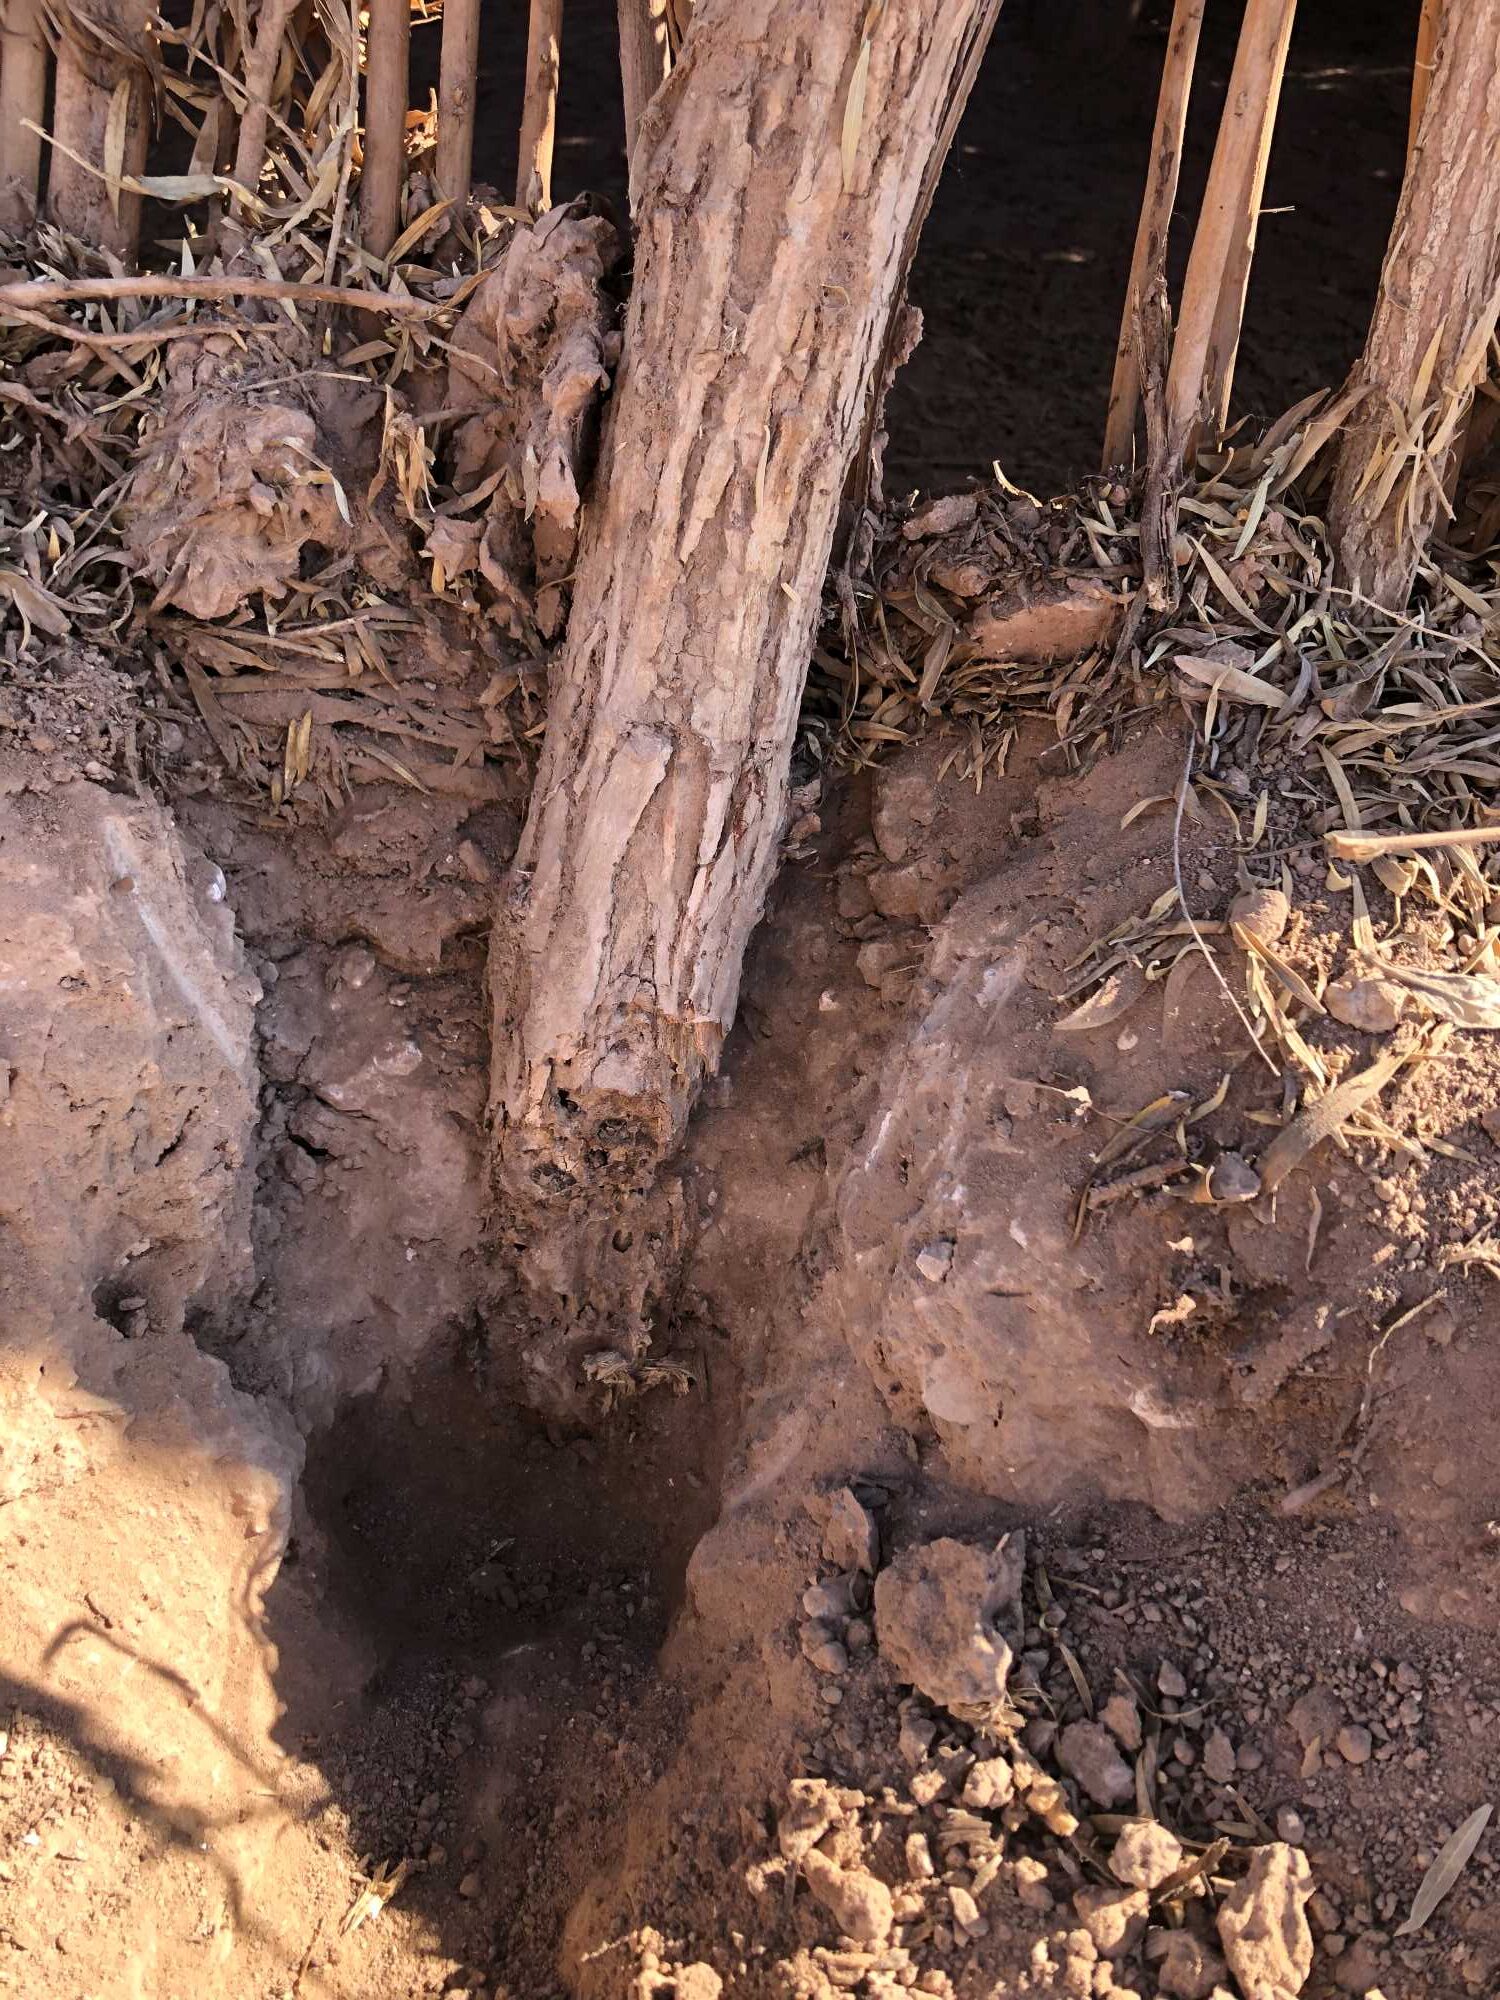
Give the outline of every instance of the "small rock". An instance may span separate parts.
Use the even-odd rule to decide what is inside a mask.
[[[1246,2000],[1283,2000],[1299,1994],[1313,1967],[1313,1938],[1304,1910],[1314,1888],[1306,1855],[1299,1849],[1281,1841],[1253,1849],[1248,1873],[1229,1893],[1218,1912],[1217,1924],[1221,1944]]]
[[[1117,1880],[1132,1887],[1153,1891],[1183,1866],[1183,1850],[1179,1841],[1155,1820],[1133,1820],[1121,1830],[1109,1860],[1110,1870]]]
[[[480,1892],[481,1886],[481,1878],[477,1872],[470,1871],[461,1878],[457,1886],[457,1894],[466,1899],[474,1899]]]
[[[1242,891],[1234,897],[1229,906],[1229,920],[1249,931],[1262,943],[1273,946],[1282,937],[1290,920],[1291,906],[1284,892],[1275,888],[1255,888]]]
[[[825,1638],[811,1645],[804,1642],[803,1647],[804,1656],[816,1671],[833,1676],[842,1676],[848,1672],[850,1663],[848,1651],[838,1639]]]
[[[955,1922],[969,1937],[981,1937],[987,1934],[989,1926],[981,1914],[973,1896],[967,1889],[959,1885],[951,1885],[948,1890],[949,1905]]]
[[[1340,1992],[1357,1996],[1362,2000],[1375,1988],[1380,1968],[1376,1949],[1370,1938],[1358,1937],[1337,1956],[1333,1968],[1333,1982]]]
[[[853,1572],[826,1579],[809,1587],[802,1596],[802,1608],[810,1618],[828,1620],[847,1618],[864,1608],[867,1587],[859,1575]]]
[[[873,1514],[861,1503],[848,1486],[836,1490],[829,1500],[824,1524],[823,1553],[826,1560],[842,1571],[857,1570],[873,1574],[879,1566],[879,1533]]]
[[[979,1811],[998,1811],[1010,1801],[1014,1794],[1014,1776],[1010,1765],[1003,1757],[980,1760],[972,1766],[964,1786],[962,1800],[965,1805]]]
[[[1335,1746],[1345,1761],[1353,1765],[1361,1765],[1368,1762],[1373,1752],[1373,1738],[1371,1732],[1362,1726],[1347,1725],[1339,1731],[1335,1740]]]
[[[1227,1734],[1220,1728],[1212,1729],[1205,1741],[1203,1752],[1203,1767],[1205,1775],[1215,1784],[1224,1785],[1230,1783],[1236,1774],[1237,1764],[1235,1749]]]
[[[931,1880],[936,1876],[936,1870],[929,1844],[925,1835],[920,1833],[912,1833],[907,1836],[904,1845],[904,1850],[908,1876],[912,1881]]]
[[[1294,1846],[1304,1845],[1306,1838],[1306,1826],[1302,1815],[1294,1807],[1284,1806],[1277,1810],[1276,1825],[1278,1834],[1283,1841]]]
[[[1122,1957],[1133,1951],[1144,1935],[1149,1911],[1149,1898],[1145,1890],[1089,1885],[1076,1892],[1073,1899],[1075,1911],[1101,1956],[1110,1959]]]
[[[1317,1685],[1297,1699],[1287,1714],[1287,1723],[1305,1752],[1318,1742],[1327,1747],[1333,1743],[1345,1721],[1345,1712],[1337,1697],[1326,1686]]]
[[[1167,1933],[1166,1946],[1156,1970],[1158,1992],[1170,2000],[1208,2000],[1227,1972],[1225,1962],[1211,1945],[1186,1929]]]
[[[932,1720],[909,1708],[902,1716],[898,1741],[899,1752],[904,1762],[914,1770],[924,1762],[936,1737],[936,1725]]]
[[[1396,982],[1372,976],[1360,977],[1347,975],[1327,985],[1323,998],[1328,1012],[1338,1021],[1367,1033],[1389,1032],[1399,1024],[1411,999],[1410,991]]]
[[[841,1869],[815,1847],[803,1857],[802,1867],[812,1893],[834,1919],[842,1934],[859,1944],[881,1945],[888,1937],[894,1921],[892,1898],[888,1886],[863,1869]]]
[[[905,1551],[878,1576],[874,1590],[879,1647],[899,1676],[942,1707],[995,1703],[1004,1693],[1012,1659],[1011,1647],[997,1630],[996,1619],[1018,1597],[1024,1569],[1024,1546],[1018,1536],[1008,1536],[992,1550],[946,1537]]]
[[[941,1239],[923,1247],[917,1254],[915,1260],[916,1268],[920,1276],[929,1283],[942,1283],[947,1277],[952,1267],[955,1245],[950,1239]]]
[[[1112,1809],[1134,1795],[1134,1778],[1131,1769],[1124,1761],[1114,1738],[1101,1723],[1081,1721],[1069,1725],[1062,1731],[1058,1745],[1059,1760],[1065,1772],[1074,1777],[1095,1802],[1106,1809]]]
[[[674,1977],[675,2000],[720,2000],[723,1993],[723,1982],[719,1974],[707,1963],[699,1961],[681,1968]]]
[[[1110,1697],[1100,1712],[1100,1718],[1124,1750],[1133,1754],[1140,1750],[1143,1740],[1140,1716],[1135,1701],[1122,1691]]]
[[[1188,1691],[1187,1682],[1178,1668],[1170,1662],[1163,1661],[1157,1676],[1157,1685],[1161,1694],[1169,1699],[1181,1701],[1186,1698]]]
[[[1044,1863],[1032,1856],[1021,1856],[1014,1862],[1012,1871],[1016,1894],[1023,1906],[1042,1914],[1050,1912],[1054,1906],[1054,1898],[1048,1885],[1048,1872]]]

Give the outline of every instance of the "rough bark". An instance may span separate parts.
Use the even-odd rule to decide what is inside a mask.
[[[480,0],[444,0],[435,167],[435,186],[439,196],[455,204],[449,220],[455,220],[470,196],[479,46]]]
[[[1443,488],[1500,309],[1500,0],[1467,0],[1441,9],[1432,77],[1396,215],[1369,335],[1354,380],[1367,391],[1339,446],[1330,516],[1342,582],[1379,604],[1402,609],[1443,503]]]
[[[627,162],[634,157],[638,132],[645,108],[670,71],[669,0],[618,0],[621,77],[624,103]]]
[[[742,956],[773,876],[787,799],[789,754],[841,498],[910,253],[909,224],[975,46],[991,29],[999,0],[914,0],[876,12],[863,0],[707,0],[642,132],[634,289],[597,492],[587,513],[566,644],[552,671],[545,752],[492,941],[493,1107],[501,1226],[516,1237],[568,1226],[646,1185],[679,1137],[701,1079],[714,1068],[736,1007]]]
[[[517,205],[535,215],[544,212],[551,206],[551,173],[554,148],[563,12],[563,0],[530,0],[527,59],[518,160]]]
[[[134,258],[140,230],[141,198],[99,178],[115,161],[121,174],[138,175],[144,171],[150,128],[150,82],[147,63],[149,0],[93,0],[92,7],[72,6],[65,15],[58,54],[52,129],[57,142],[50,160],[48,206],[54,221],[84,241],[129,262]]]
[[[1165,59],[1153,134],[1150,170],[1135,240],[1110,395],[1103,454],[1104,471],[1130,463],[1140,403],[1141,373],[1138,333],[1141,305],[1164,273],[1168,236],[1176,201],[1184,134],[1199,37],[1206,0],[1176,0]]]
[[[360,187],[361,231],[366,248],[383,259],[396,238],[400,225],[400,203],[405,170],[406,120],[409,90],[410,0],[371,0],[367,35],[364,156]]]
[[[4,0],[0,8],[0,227],[21,230],[34,219],[38,200],[42,138],[28,126],[41,127],[44,117],[48,56],[40,0]]]

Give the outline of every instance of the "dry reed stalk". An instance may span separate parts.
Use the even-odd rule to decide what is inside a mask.
[[[1168,234],[1176,199],[1185,126],[1200,29],[1206,0],[1176,0],[1163,71],[1152,141],[1149,176],[1138,223],[1112,382],[1103,453],[1103,469],[1129,464],[1140,401],[1141,367],[1137,335],[1141,303],[1154,288],[1156,275],[1164,271]]]
[[[455,219],[466,205],[470,191],[477,90],[480,0],[445,0],[442,30],[434,186],[439,197],[452,201],[450,220]]]
[[[40,0],[6,0],[0,16],[0,227],[21,230],[34,218],[39,200],[41,137],[32,127],[41,127],[44,118],[48,54]]]
[[[1411,95],[1407,151],[1408,163],[1415,146],[1422,115],[1430,88],[1442,0],[1422,0],[1418,29]]]
[[[287,28],[300,0],[265,0],[253,46],[246,57],[244,73],[245,104],[240,120],[232,173],[237,184],[253,194],[261,177],[266,158],[270,100],[282,54]]]
[[[383,258],[395,240],[400,226],[400,204],[404,173],[409,74],[410,0],[370,0],[367,32],[364,157],[360,188],[361,231],[366,249]]]
[[[110,303],[141,298],[225,302],[246,299],[314,303],[420,321],[439,318],[449,307],[406,293],[390,293],[345,286],[234,275],[189,277],[151,273],[120,277],[27,280],[0,284],[0,314],[28,312],[52,305],[92,301]],[[133,336],[104,336],[108,340]]]
[[[671,70],[671,50],[667,0],[618,0],[620,54],[625,120],[627,164],[633,161],[641,118],[647,104]]]
[[[149,0],[94,0],[92,11],[71,8],[64,13],[58,50],[52,132],[56,141],[49,165],[48,209],[58,224],[84,241],[127,262],[133,260],[140,231],[141,197],[122,188],[122,178],[144,173],[150,132],[151,96],[148,57]]]
[[[1500,301],[1500,0],[1467,0],[1439,9],[1430,85],[1391,234],[1370,332],[1353,380],[1367,391],[1360,415],[1345,428],[1336,467],[1329,519],[1343,582],[1376,603],[1404,608],[1419,561],[1439,515],[1448,513],[1445,490],[1475,390],[1484,377]]]
[[[517,180],[517,205],[537,215],[551,206],[551,180],[560,64],[563,0],[530,0],[528,46]]]
[[[1204,420],[1218,427],[1225,421],[1271,139],[1296,0],[1248,0],[1202,208],[1188,264],[1168,383],[1168,447],[1175,472],[1190,454]]]

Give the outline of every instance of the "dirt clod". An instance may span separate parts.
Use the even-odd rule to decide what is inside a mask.
[[[1183,1865],[1183,1849],[1176,1837],[1156,1821],[1135,1820],[1127,1823],[1120,1833],[1109,1858],[1110,1872],[1122,1883],[1130,1887],[1151,1891],[1175,1874]]]
[[[1304,1910],[1314,1886],[1306,1855],[1299,1849],[1281,1842],[1255,1848],[1246,1877],[1227,1895],[1216,1920],[1227,1961],[1247,2000],[1285,2000],[1300,1993],[1313,1965],[1313,1938]]]
[[[879,1647],[903,1678],[934,1702],[946,1707],[993,1704],[1004,1696],[1013,1656],[1011,1648],[996,1628],[996,1619],[1016,1599],[1021,1583],[1021,1550],[1009,1537],[992,1549],[945,1538],[904,1551],[878,1576],[874,1590]]]
[[[1134,1795],[1134,1780],[1131,1768],[1125,1763],[1111,1733],[1101,1723],[1081,1721],[1068,1725],[1061,1733],[1058,1744],[1059,1759],[1065,1771],[1077,1780],[1087,1794],[1100,1806],[1109,1811]]]

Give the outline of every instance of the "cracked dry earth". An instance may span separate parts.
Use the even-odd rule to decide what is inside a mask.
[[[741,1020],[678,1164],[691,1247],[656,1334],[681,1393],[596,1391],[587,1422],[550,1424],[527,1409],[483,1250],[484,923],[526,802],[520,774],[481,803],[364,783],[327,823],[289,831],[208,778],[210,752],[135,685],[69,690],[63,681],[10,708],[0,780],[0,1399],[0,1991],[38,2000],[467,1995],[469,2000],[676,2000],[841,1994],[1199,2000],[1488,1995],[1500,1982],[1497,1862],[1487,1833],[1447,1869],[1439,1855],[1497,1788],[1500,1420],[1490,1270],[1444,1253],[1493,1229],[1500,1089],[1485,1035],[1461,1032],[1384,1109],[1448,1148],[1325,1147],[1270,1200],[1245,1191],[1279,1087],[1238,1057],[1235,1018],[1212,980],[1184,975],[1117,1018],[1059,1032],[1068,966],[1172,883],[1169,816],[1129,810],[1174,785],[1183,743],[1159,721],[1080,777],[1056,778],[1026,735],[979,795],[945,775],[941,735],[830,791],[779,883],[751,959]],[[1171,1092],[1191,1109],[1192,1178],[1155,1177],[1078,1213],[1112,1133]],[[1217,919],[1238,889],[1230,830],[1194,823],[1181,859],[1199,911]],[[1288,949],[1327,960],[1340,908],[1300,862],[1290,870]],[[126,713],[173,806],[131,782],[100,719]],[[1361,1059],[1361,1030],[1320,1024],[1334,1072]],[[1403,1931],[1424,1880],[1448,1893]]]

